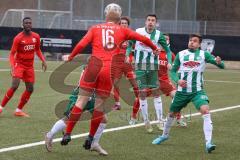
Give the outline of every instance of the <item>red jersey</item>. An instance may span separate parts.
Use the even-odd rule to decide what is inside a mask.
[[[95,25],[89,29],[87,33],[74,49],[69,57],[69,61],[70,60],[75,56],[82,50],[90,43],[92,43],[92,56],[94,56],[100,59],[104,62],[109,62],[112,60],[112,56],[120,53],[122,43],[127,40],[136,40],[141,41],[152,48],[154,50],[158,49],[156,48],[158,47],[154,45],[149,38],[143,36],[128,28],[120,27],[122,26],[109,22],[101,24],[99,24]]]
[[[159,73],[159,79],[163,80],[167,80],[169,79],[168,76],[168,72],[167,63],[168,65],[167,55],[165,51],[161,51],[159,55],[159,66],[160,64]],[[175,57],[175,56],[172,52],[172,62],[174,61]]]
[[[44,57],[40,49],[40,37],[37,33],[33,32],[29,32],[31,33],[28,35],[23,32],[20,32],[19,34],[15,36],[12,47],[10,53],[10,62],[11,66],[13,66],[17,63],[21,64],[26,67],[33,67],[33,65],[35,53],[36,51],[37,56],[43,61],[45,61]]]

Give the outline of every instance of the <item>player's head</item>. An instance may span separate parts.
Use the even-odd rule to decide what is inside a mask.
[[[106,17],[106,21],[109,22],[119,23],[122,12],[121,8],[118,4],[112,3],[106,6],[104,12]]]
[[[156,14],[148,14],[146,17],[145,26],[147,29],[147,30],[151,31],[155,29],[156,27],[157,22],[157,18]]]
[[[168,45],[170,44],[170,35],[167,33],[165,33],[163,34],[165,38]]]
[[[30,32],[32,28],[32,21],[31,17],[26,17],[24,18],[23,18],[22,22],[23,28],[25,32]]]
[[[120,21],[120,25],[124,27],[129,27],[130,23],[130,18],[126,16],[122,16]]]
[[[200,48],[202,40],[202,36],[199,34],[191,34],[189,37],[188,48],[191,49],[195,50],[199,48]]]

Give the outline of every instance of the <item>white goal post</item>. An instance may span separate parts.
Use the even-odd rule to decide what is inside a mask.
[[[58,29],[65,28],[72,28],[72,12],[70,11],[65,11],[47,10],[27,9],[8,9],[4,14],[4,15],[1,20],[0,25],[0,26],[15,27],[20,27],[22,23],[22,19],[27,16],[31,17],[33,21],[33,26],[36,28],[60,28]]]

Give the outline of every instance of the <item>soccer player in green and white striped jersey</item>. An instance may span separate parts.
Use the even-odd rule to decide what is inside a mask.
[[[203,121],[203,129],[205,137],[206,143],[206,149],[207,153],[211,153],[215,148],[217,146],[212,143],[212,131],[213,129],[212,122],[209,110],[209,102],[208,97],[205,92],[203,88],[203,73],[205,69],[207,63],[213,64],[222,69],[224,69],[224,64],[220,57],[215,57],[208,52],[199,49],[202,39],[201,35],[196,34],[190,35],[188,45],[188,49],[182,51],[177,54],[173,64],[173,67],[171,71],[171,79],[178,84],[177,87],[177,91],[175,95],[174,99],[170,107],[170,112],[167,118],[164,128],[163,134],[157,138],[151,143],[156,144],[160,144],[168,139],[169,135],[170,128],[175,116],[175,113],[179,112],[183,108],[190,102],[192,102],[197,110],[199,110],[202,115]]]
[[[150,124],[148,117],[148,105],[146,97],[147,96],[146,89],[151,89],[154,97],[154,104],[156,113],[162,113],[162,102],[159,91],[158,75],[159,65],[159,59],[158,55],[153,53],[152,49],[142,43],[138,41],[130,41],[130,44],[127,49],[126,56],[128,62],[129,53],[131,53],[133,44],[135,44],[134,55],[135,68],[136,78],[140,92],[140,105],[145,125],[147,132],[152,132],[153,130]],[[159,48],[163,48],[166,51],[168,60],[168,68],[172,67],[171,66],[171,61],[172,57],[170,49],[162,32],[156,29],[157,18],[155,14],[150,14],[146,16],[145,27],[136,29],[136,32],[147,37],[151,39],[153,43],[157,45]],[[163,126],[163,120],[160,121],[161,125]]]

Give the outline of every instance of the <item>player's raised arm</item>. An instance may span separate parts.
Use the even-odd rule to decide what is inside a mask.
[[[154,44],[153,43],[150,39],[146,37],[141,35],[134,31],[127,28],[125,28],[125,32],[127,32],[127,39],[130,40],[135,40],[140,41],[151,48],[154,52],[155,51],[158,49],[156,45]]]
[[[160,43],[161,45],[166,52],[167,54],[168,63],[171,64],[172,64],[172,56],[170,48],[166,41],[166,40],[165,36],[161,33],[160,32],[160,37],[158,41],[159,45]]]
[[[70,61],[79,53],[91,42],[93,37],[92,28],[87,32],[87,33],[74,48],[71,54],[69,55],[68,60],[69,61]]]
[[[205,59],[207,63],[210,63],[217,66],[218,68],[222,69],[226,68],[225,67],[224,63],[219,56],[215,57],[210,53],[206,51],[204,52],[205,56]]]

